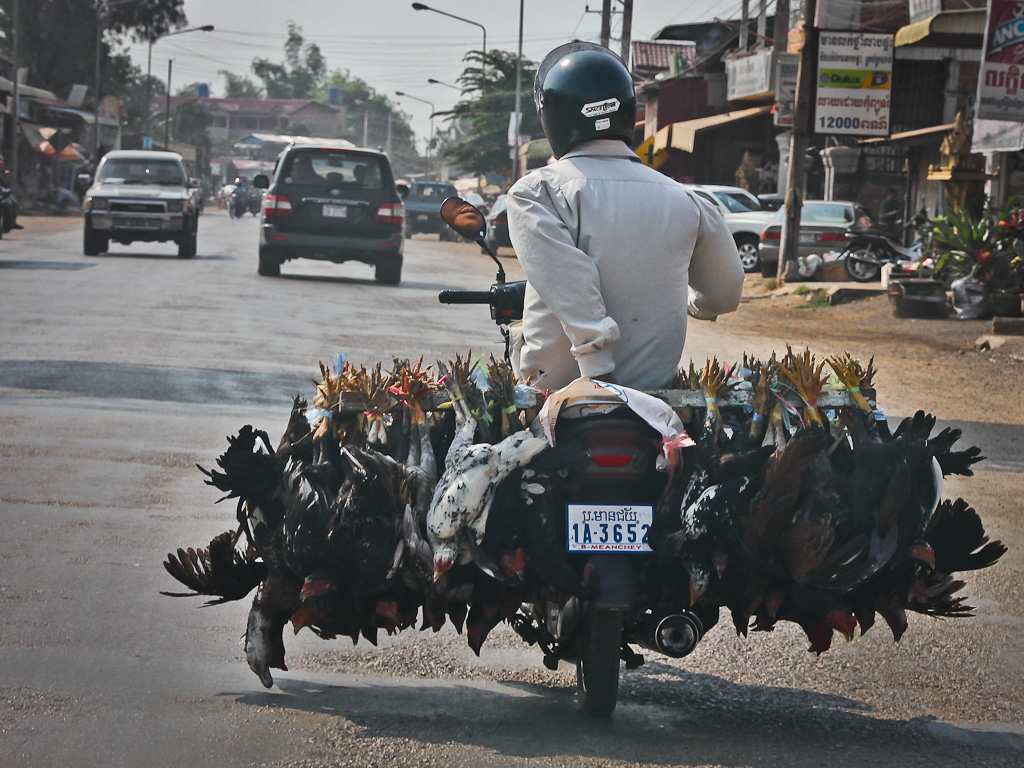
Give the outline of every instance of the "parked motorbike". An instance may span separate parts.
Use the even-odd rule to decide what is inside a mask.
[[[878,279],[882,268],[887,263],[909,262],[921,259],[923,252],[923,242],[921,233],[928,218],[919,212],[903,227],[903,231],[914,229],[917,233],[915,240],[909,247],[902,247],[890,234],[877,230],[863,230],[851,229],[848,233],[848,242],[842,256],[846,272],[851,279],[858,282],[870,282]]]
[[[545,653],[544,664],[554,670],[560,660],[575,662],[580,705],[584,712],[595,717],[610,717],[616,705],[621,660],[631,669],[643,663],[643,658],[629,647],[632,643],[677,659],[692,652],[704,634],[705,621],[684,606],[659,604],[654,556],[647,542],[658,500],[666,482],[666,474],[655,469],[663,437],[614,396],[568,404],[560,414],[555,428],[556,446],[544,459],[543,468],[566,478],[565,490],[545,494],[538,502],[547,507],[530,506],[524,513],[562,525],[566,565],[588,589],[578,596],[569,597],[555,585],[541,589],[530,606],[528,624],[514,627],[529,643],[537,642]],[[449,198],[442,203],[441,216],[460,235],[477,243],[499,265],[496,280],[489,291],[442,291],[438,301],[449,304],[486,304],[506,339],[506,359],[510,356],[509,323],[522,318],[526,281],[506,282],[502,265],[485,241],[486,221],[477,208],[458,198]]]

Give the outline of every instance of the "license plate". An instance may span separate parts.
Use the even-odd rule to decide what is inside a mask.
[[[819,236],[815,233],[801,233],[799,236],[799,243],[809,244],[817,242]]]
[[[648,542],[648,534],[653,520],[654,508],[650,505],[635,505],[567,504],[567,551],[571,553],[594,552],[633,553],[646,553],[653,552]]]
[[[429,215],[425,214],[419,214],[417,218],[418,218],[419,221],[426,221],[429,219]]]
[[[342,205],[323,205],[322,214],[324,217],[343,218],[347,218],[347,207]]]

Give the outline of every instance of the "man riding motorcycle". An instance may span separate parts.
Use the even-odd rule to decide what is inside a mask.
[[[719,211],[670,178],[646,166],[631,149],[637,103],[630,75],[619,57],[604,47],[578,41],[553,50],[537,70],[535,101],[546,136],[558,161],[522,177],[508,192],[508,215],[511,240],[528,279],[522,325],[513,329],[515,372],[543,389],[559,389],[581,376],[610,380],[638,389],[660,388],[669,384],[678,366],[685,338],[688,313],[706,320],[737,309],[744,275],[735,243]]]

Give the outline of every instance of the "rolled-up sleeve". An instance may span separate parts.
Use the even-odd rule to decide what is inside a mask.
[[[721,213],[704,200],[699,200],[700,223],[689,271],[690,299],[690,313],[699,318],[708,318],[735,311],[740,304],[744,280],[744,274],[736,244]]]
[[[513,246],[534,290],[560,323],[572,346],[572,352],[583,376],[598,376],[612,372],[615,367],[613,349],[620,336],[619,326],[608,314],[602,294],[598,269],[592,258],[576,246],[568,219],[572,218],[572,211],[561,193],[539,180],[523,179],[513,187],[508,196],[509,228]]]

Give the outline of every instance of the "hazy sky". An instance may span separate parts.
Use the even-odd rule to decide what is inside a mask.
[[[428,131],[430,106],[394,95],[397,89],[431,102],[438,111],[447,110],[461,97],[456,90],[427,83],[428,77],[454,84],[464,68],[462,58],[468,50],[481,48],[481,28],[429,11],[414,11],[408,0],[184,0],[190,26],[213,24],[216,31],[187,33],[160,40],[153,46],[152,71],[162,79],[166,78],[168,58],[173,59],[172,91],[192,81],[209,82],[213,96],[223,96],[224,79],[216,73],[222,69],[250,75],[250,62],[257,56],[281,62],[289,20],[301,27],[305,40],[319,45],[330,70],[346,69],[389,97],[411,116],[412,125],[421,141]],[[598,41],[601,15],[585,9],[600,10],[602,0],[524,0],[523,56],[539,62],[549,50],[574,38]],[[740,0],[634,0],[633,40],[649,39],[665,25],[689,21],[739,17]],[[517,50],[519,0],[432,0],[426,5],[485,25],[488,49]],[[136,63],[145,71],[147,46],[135,44],[130,51]],[[526,97],[533,84],[523,82],[524,110],[533,106]],[[613,17],[613,38],[618,34],[620,16]],[[758,0],[751,0],[752,13]]]

